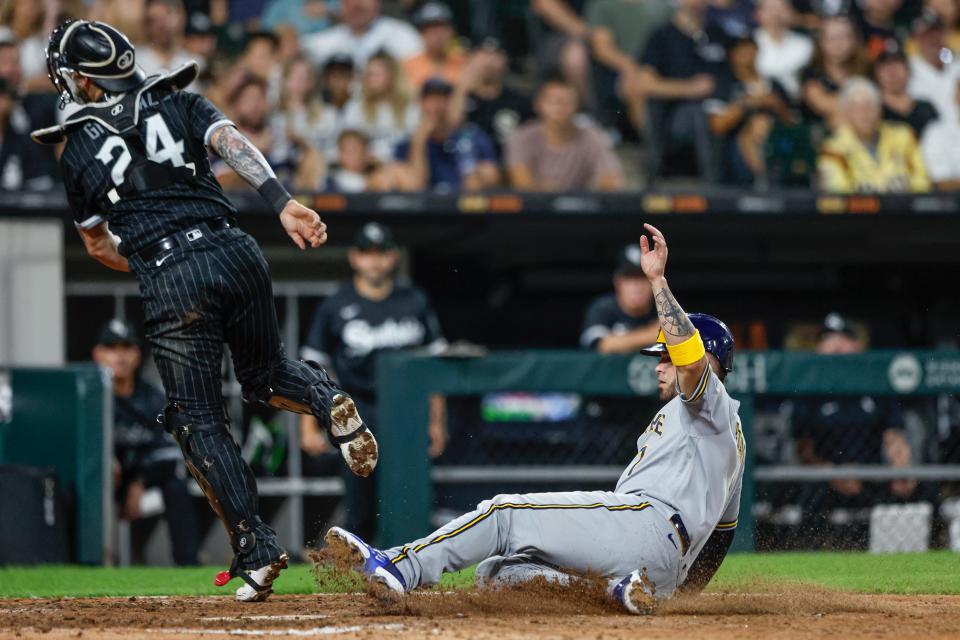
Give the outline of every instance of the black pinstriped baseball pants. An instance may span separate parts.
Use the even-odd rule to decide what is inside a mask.
[[[139,280],[146,318],[146,334],[169,401],[177,404],[193,424],[203,426],[190,436],[190,455],[217,468],[221,481],[214,491],[224,510],[229,531],[230,512],[252,526],[256,546],[239,557],[240,568],[257,568],[277,560],[283,551],[272,528],[259,521],[257,486],[252,472],[227,429],[222,394],[222,363],[224,342],[229,346],[234,368],[246,399],[263,399],[272,394],[306,405],[312,396],[315,412],[328,420],[330,397],[339,391],[323,371],[285,357],[279,333],[268,265],[255,240],[237,228],[215,231],[201,225],[202,236],[188,243],[181,237],[182,245],[147,262],[135,256],[129,261]]]

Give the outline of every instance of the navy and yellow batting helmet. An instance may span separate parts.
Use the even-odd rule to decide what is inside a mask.
[[[714,355],[718,360],[721,366],[728,372],[733,370],[733,354],[735,346],[733,335],[725,324],[717,318],[707,314],[691,313],[687,316],[699,332],[706,351]],[[659,357],[667,351],[662,329],[657,340],[654,344],[641,350],[641,354]]]

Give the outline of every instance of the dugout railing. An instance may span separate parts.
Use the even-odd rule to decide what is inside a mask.
[[[635,451],[628,450],[655,411],[654,360],[643,356],[600,356],[583,351],[498,352],[479,358],[435,357],[410,354],[385,354],[379,358],[377,380],[380,395],[378,435],[383,453],[380,465],[380,543],[389,545],[420,537],[441,519],[434,517],[442,498],[456,496],[472,498],[504,492],[611,487]],[[836,478],[857,478],[867,481],[885,481],[900,478],[946,482],[960,480],[960,464],[915,464],[902,468],[867,464],[809,468],[793,464],[756,464],[754,422],[759,397],[866,396],[910,398],[950,396],[960,390],[960,353],[951,351],[875,351],[851,356],[822,356],[808,353],[765,351],[738,353],[734,372],[727,378],[727,388],[741,403],[740,412],[748,445],[748,462],[735,549],[750,550],[755,546],[754,504],[757,483],[819,483]],[[518,392],[538,394],[572,393],[584,397],[646,400],[643,410],[616,413],[633,425],[628,433],[620,431],[614,451],[605,451],[590,441],[608,437],[597,420],[587,429],[585,441],[566,451],[589,450],[593,459],[606,459],[608,464],[591,464],[575,459],[546,458],[547,465],[536,459],[550,442],[500,439],[494,448],[480,455],[481,464],[462,463],[471,456],[433,462],[426,456],[428,396],[438,392],[455,404],[456,399]],[[468,448],[484,444],[483,432],[467,433]]]

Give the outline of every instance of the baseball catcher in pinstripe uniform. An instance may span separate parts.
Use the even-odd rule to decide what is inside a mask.
[[[377,443],[349,398],[316,363],[286,359],[279,335],[268,266],[256,242],[235,226],[235,211],[211,173],[207,157],[210,148],[260,193],[298,248],[317,248],[326,241],[326,227],[317,214],[291,198],[259,151],[205,98],[182,90],[198,75],[195,62],[169,73],[147,77],[136,63],[134,47],[122,33],[107,24],[80,20],[63,23],[52,33],[46,52],[49,76],[61,97],[61,108],[70,107],[64,124],[33,132],[35,141],[46,144],[66,143],[61,160],[67,195],[88,254],[112,269],[136,273],[145,307],[146,333],[169,400],[161,419],[179,443],[187,465],[226,528],[235,554],[230,570],[217,576],[221,586],[237,575],[245,582],[235,593],[240,601],[264,601],[288,559],[273,530],[259,518],[256,481],[229,432],[222,397],[221,368],[224,342],[228,344],[245,399],[318,417],[354,474],[368,476],[377,463]]]

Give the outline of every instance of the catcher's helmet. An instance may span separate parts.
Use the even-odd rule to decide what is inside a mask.
[[[706,351],[714,355],[718,360],[721,366],[728,372],[733,370],[733,351],[735,346],[733,336],[728,327],[720,320],[707,314],[691,313],[687,316],[699,332]],[[667,351],[662,329],[656,343],[639,351],[645,355],[658,356]]]
[[[68,20],[56,28],[52,33],[46,49],[48,76],[60,95],[62,108],[67,102],[74,101],[80,103],[84,102],[83,96],[77,90],[72,74],[79,73],[89,78],[107,93],[114,94],[130,91],[142,85],[146,78],[143,69],[136,64],[134,47],[123,33],[106,23],[81,20]]]

